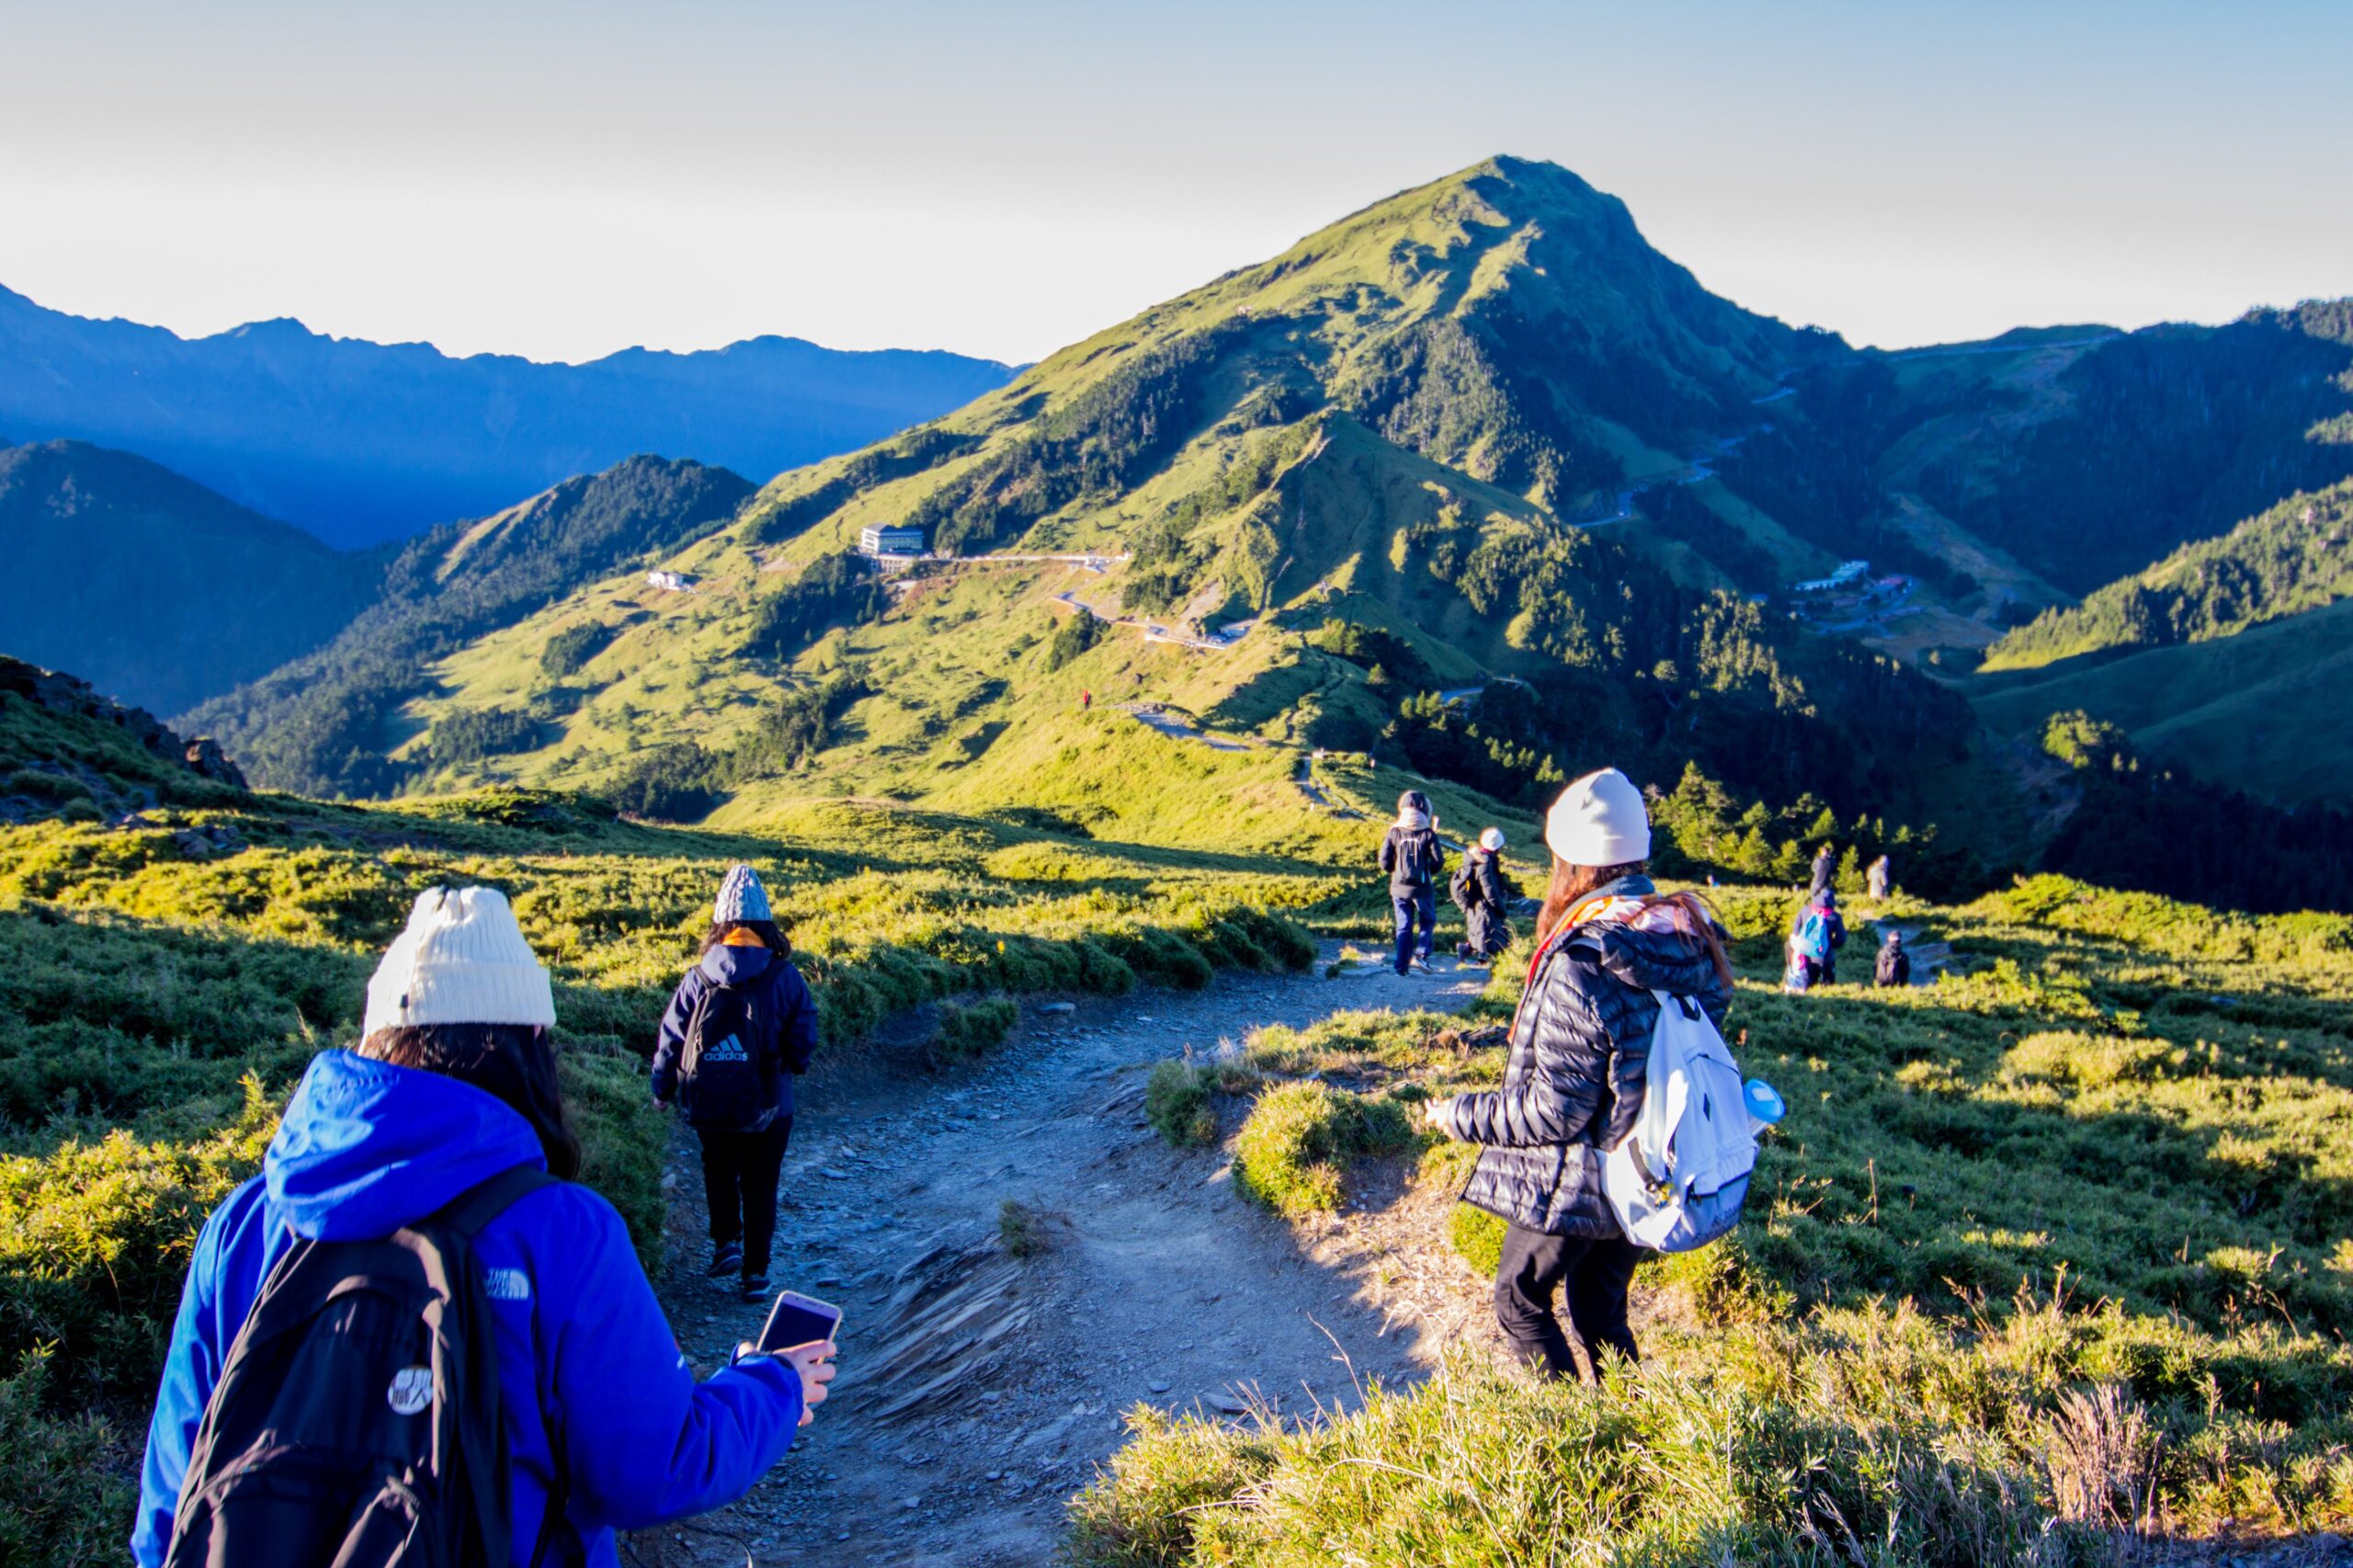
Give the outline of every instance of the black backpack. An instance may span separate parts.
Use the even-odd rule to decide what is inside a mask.
[[[678,1101],[690,1125],[742,1130],[757,1126],[778,1100],[773,1089],[775,1064],[763,1060],[755,1000],[765,1002],[779,966],[775,966],[743,988],[711,984],[699,1002],[689,1022],[680,1053]]]
[[[488,1292],[471,1244],[480,1231],[517,1199],[556,1179],[538,1168],[515,1166],[470,1189],[438,1212],[379,1241],[296,1241],[273,1268],[231,1348],[197,1431],[165,1568],[505,1568],[511,1552],[510,1468]],[[530,1561],[544,1559],[564,1498],[559,1453],[558,1482]]]
[[[1466,913],[1479,902],[1478,885],[1473,875],[1473,869],[1467,856],[1449,879],[1449,894],[1452,902]]]

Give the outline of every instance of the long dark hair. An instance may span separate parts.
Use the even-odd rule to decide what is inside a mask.
[[[437,1024],[380,1028],[355,1048],[358,1055],[390,1064],[430,1072],[461,1081],[494,1096],[522,1116],[538,1134],[550,1173],[563,1180],[577,1179],[582,1163],[581,1142],[571,1127],[563,1099],[549,1030],[532,1025]]]
[[[773,920],[734,920],[714,923],[700,942],[696,954],[699,958],[721,945],[730,934],[741,930],[754,934],[777,960],[790,959],[792,950],[789,938]]]
[[[1556,857],[1536,927],[1539,946],[1554,936],[1577,903],[1610,882],[1645,871],[1646,860],[1599,868],[1574,865]],[[1728,989],[1734,983],[1732,967],[1723,942],[1721,923],[1704,895],[1689,891],[1673,893],[1654,892],[1641,896],[1637,903],[1643,911],[1664,906],[1680,910],[1688,918],[1686,923],[1704,944],[1716,974]]]

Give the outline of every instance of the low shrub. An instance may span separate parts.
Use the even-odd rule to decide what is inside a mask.
[[[1480,1276],[1493,1277],[1499,1266],[1503,1243],[1508,1228],[1505,1219],[1465,1203],[1457,1203],[1449,1215],[1447,1232],[1449,1245]]]
[[[941,1060],[952,1062],[970,1061],[1002,1044],[1018,1019],[1018,1005],[1009,996],[991,996],[942,1006],[933,1050]]]
[[[81,1396],[151,1393],[198,1230],[209,1211],[256,1168],[278,1120],[278,1106],[257,1079],[245,1079],[241,1102],[219,1114],[218,1131],[187,1141],[116,1131],[90,1143],[70,1138],[47,1156],[0,1155],[0,1356],[9,1366],[38,1347],[53,1346],[64,1373]]]
[[[109,1423],[95,1413],[56,1414],[50,1397],[50,1351],[39,1348],[18,1358],[14,1373],[0,1381],[0,1495],[8,1501],[0,1510],[0,1564],[40,1564],[47,1568],[96,1568],[120,1562],[136,1494],[120,1461],[120,1442]]]
[[[1759,1333],[1698,1356],[1620,1373],[1600,1389],[1515,1377],[1456,1358],[1442,1376],[1410,1394],[1372,1389],[1359,1411],[1295,1426],[1267,1419],[1246,1429],[1141,1409],[1130,1415],[1131,1439],[1098,1481],[1073,1502],[1069,1558],[1085,1568],[1231,1564],[1264,1568],[1327,1562],[1509,1568],[1538,1562],[1802,1564],[1838,1562],[1968,1568],[1994,1562],[2088,1566],[2110,1561],[2108,1533],[2061,1516],[2039,1454],[2047,1434],[2023,1409],[2015,1433],[1985,1429],[1931,1394],[1944,1378],[1960,1380],[1978,1400],[2015,1397],[2027,1392],[1900,1308],[1864,1321],[1877,1343],[1862,1347],[1823,1329]]]
[[[1145,1085],[1145,1108],[1147,1119],[1168,1143],[1179,1147],[1205,1145],[1216,1140],[1218,1122],[1211,1105],[1209,1082],[1202,1072],[1178,1061],[1164,1061],[1154,1065]]]
[[[1043,1251],[1046,1244],[1039,1216],[1017,1199],[1006,1199],[1000,1205],[998,1230],[1000,1247],[1009,1256],[1018,1259],[1027,1259]]]
[[[1367,1099],[1313,1079],[1278,1085],[1261,1094],[1235,1139],[1234,1175],[1242,1189],[1276,1212],[1290,1217],[1338,1209],[1345,1197],[1344,1164],[1356,1155],[1400,1152],[1410,1145],[1415,1136],[1404,1106],[1392,1099]]]

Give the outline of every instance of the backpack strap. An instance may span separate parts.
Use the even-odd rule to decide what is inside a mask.
[[[470,1242],[487,1225],[524,1195],[557,1183],[558,1179],[540,1166],[525,1164],[508,1167],[459,1195],[424,1223],[456,1233]]]
[[[527,1164],[510,1166],[462,1193],[424,1223],[455,1233],[471,1244],[483,1230],[525,1195],[559,1183],[559,1179],[541,1167]],[[553,1475],[529,1563],[532,1568],[540,1568],[550,1551],[557,1524],[565,1518],[570,1490],[564,1447],[556,1426],[546,1421],[544,1399],[541,1415],[549,1444]]]

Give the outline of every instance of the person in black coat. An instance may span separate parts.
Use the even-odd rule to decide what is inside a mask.
[[[1513,935],[1505,910],[1517,892],[1500,870],[1500,853],[1506,840],[1499,828],[1489,827],[1466,855],[1459,876],[1461,895],[1456,902],[1463,913],[1467,939],[1457,948],[1458,959],[1469,963],[1488,964],[1508,946]]]
[[[680,1104],[699,1142],[712,1248],[709,1275],[715,1280],[737,1274],[745,1301],[767,1296],[782,1163],[794,1118],[793,1077],[806,1072],[818,1041],[818,1015],[813,996],[791,959],[790,944],[775,923],[766,892],[749,865],[731,868],[716,901],[713,922],[697,961],[681,981],[661,1021],[650,1078],[655,1105]],[[733,1062],[745,1062],[750,1071],[732,1075],[733,1083],[749,1082],[749,1091],[722,1097],[685,1072],[688,1043],[699,1019],[705,1024],[704,1060],[714,1067],[713,1085]],[[742,1009],[743,1028],[713,1042],[710,1022],[722,1007]]]
[[[1410,790],[1400,796],[1397,819],[1384,837],[1378,855],[1379,868],[1388,874],[1394,922],[1394,970],[1402,977],[1416,963],[1427,970],[1435,931],[1437,886],[1448,870],[1444,850],[1435,834],[1436,820],[1426,794]]]
[[[1723,930],[1696,894],[1660,895],[1643,870],[1651,846],[1647,815],[1640,791],[1618,770],[1607,769],[1571,784],[1548,815],[1546,839],[1555,857],[1529,985],[1513,1026],[1501,1087],[1432,1102],[1424,1113],[1434,1129],[1483,1148],[1462,1199],[1508,1221],[1493,1296],[1499,1324],[1518,1355],[1553,1376],[1574,1377],[1579,1370],[1552,1302],[1563,1288],[1571,1324],[1585,1351],[1586,1377],[1597,1378],[1603,1353],[1639,1358],[1628,1319],[1629,1289],[1642,1249],[1625,1236],[1602,1188],[1602,1155],[1631,1132],[1641,1113],[1659,992],[1693,998],[1721,1028],[1732,988]]]
[[[1877,986],[1883,988],[1908,986],[1911,979],[1911,960],[1904,949],[1903,933],[1892,930],[1887,935],[1877,957],[1874,978]]]

